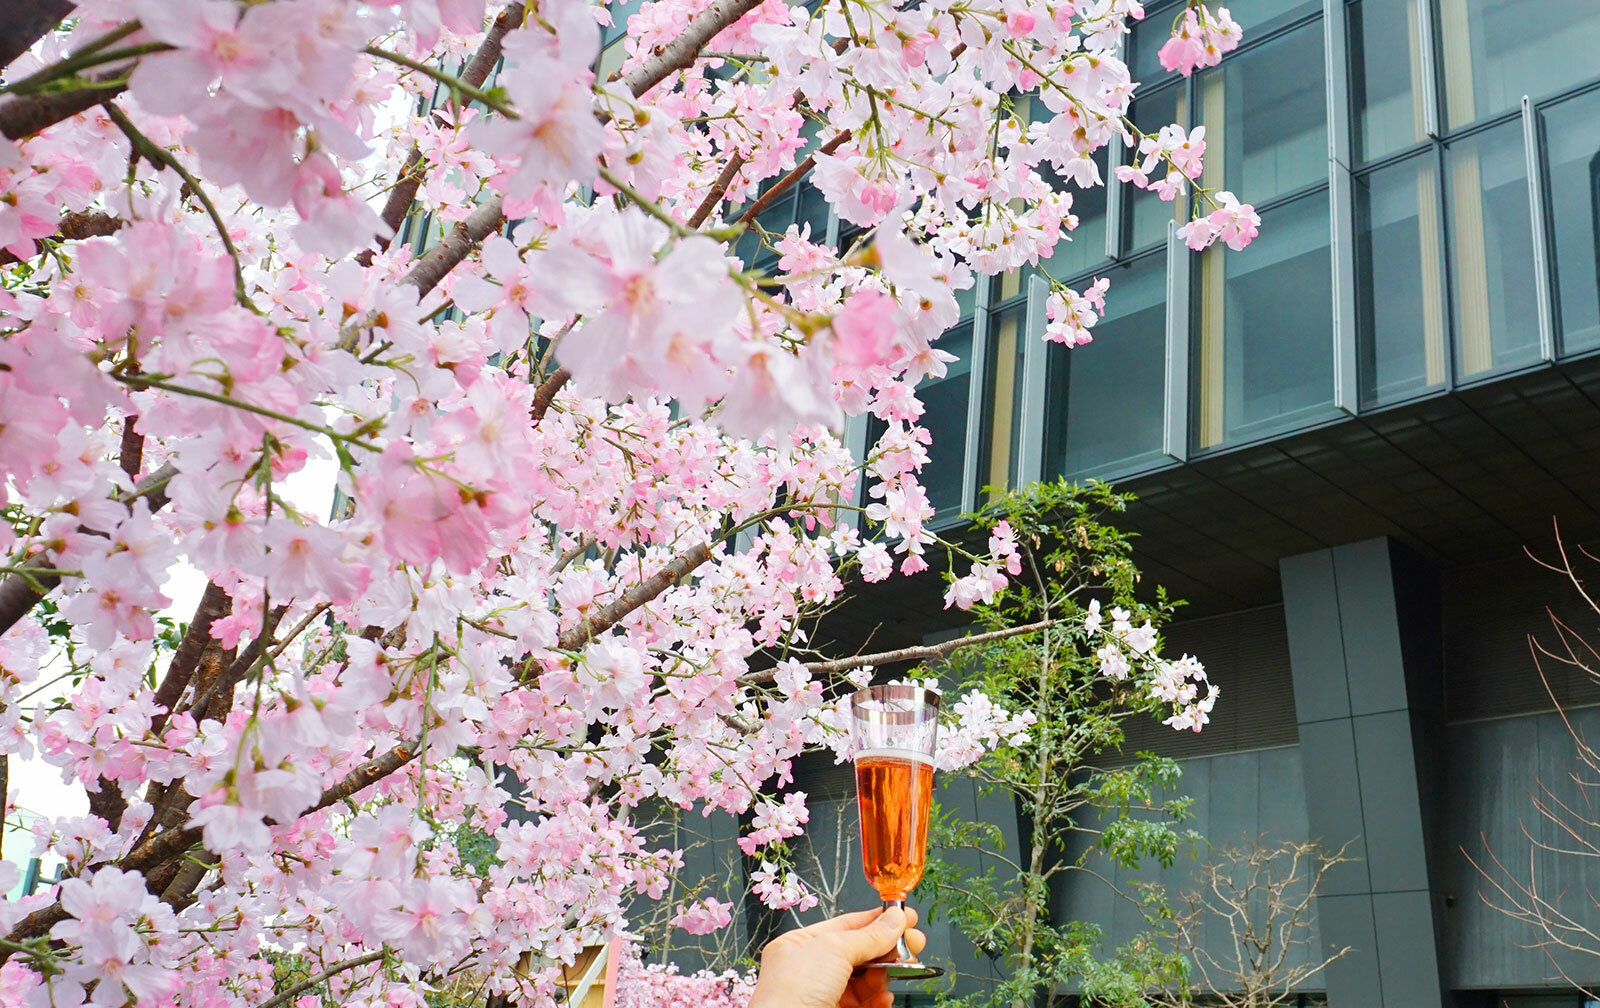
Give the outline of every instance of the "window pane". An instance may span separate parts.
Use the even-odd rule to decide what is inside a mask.
[[[1442,384],[1446,379],[1442,269],[1443,254],[1438,212],[1438,185],[1434,157],[1424,155],[1355,180],[1357,294],[1362,397],[1365,403],[1384,402]]]
[[[968,322],[944,333],[935,346],[957,356],[942,379],[924,381],[917,386],[917,395],[925,407],[920,423],[931,435],[932,443],[928,449],[929,460],[919,472],[919,479],[939,517],[960,512],[964,464],[968,401],[971,382],[972,324]],[[874,416],[869,419],[867,443],[870,451],[887,429],[886,422]]]
[[[1571,352],[1600,346],[1600,92],[1591,92],[1569,100],[1543,113],[1549,162],[1548,177],[1551,232],[1554,242],[1559,324],[1562,352]]]
[[[992,313],[988,337],[987,400],[984,421],[982,453],[978,476],[979,487],[1016,487],[1018,455],[1016,444],[1022,421],[1021,415],[1025,339],[1039,337],[1025,333],[1027,305],[1024,301]]]
[[[1377,159],[1425,138],[1425,121],[1421,86],[1421,54],[1418,27],[1417,0],[1362,0],[1349,8],[1351,83],[1354,118],[1353,141],[1357,162]]]
[[[1199,120],[1207,126],[1206,185],[1215,185],[1218,178],[1242,199],[1258,206],[1274,197],[1327,177],[1326,102],[1323,75],[1323,28],[1316,22],[1228,61],[1198,77]]]
[[[1534,361],[1538,354],[1538,333],[1528,189],[1521,121],[1515,120],[1453,144],[1447,150],[1447,175],[1451,257],[1458,375],[1465,378]]]
[[[1111,282],[1105,317],[1093,328],[1093,342],[1073,348],[1053,344],[1050,349],[1045,436],[1045,473],[1051,477],[1085,478],[1125,473],[1160,456],[1163,430],[1166,317],[1166,256],[1159,253],[1104,273]]]
[[[1600,37],[1600,5],[1593,0],[1440,0],[1440,35],[1449,123],[1454,128],[1515,108],[1523,94],[1538,98],[1600,75],[1595,56],[1596,39]]]
[[[1168,223],[1185,210],[1186,200],[1182,197],[1171,203],[1162,201],[1154,193],[1129,186],[1124,189],[1125,220],[1123,242],[1125,251],[1132,251],[1166,241]],[[1141,98],[1133,104],[1130,116],[1138,130],[1154,135],[1161,127],[1174,123],[1187,124],[1187,104],[1184,85],[1180,83]],[[1137,149],[1127,152],[1127,162],[1136,161]],[[1152,177],[1159,177],[1159,167]]]
[[[1298,425],[1331,412],[1333,384],[1331,269],[1327,196],[1324,191],[1264,213],[1260,236],[1240,253],[1215,247],[1202,255],[1197,306],[1197,357],[1193,370],[1196,385],[1194,430],[1198,448],[1245,440]]]
[[[1050,257],[1040,263],[1040,267],[1050,276],[1059,280],[1091,269],[1106,259],[1106,220],[1107,190],[1104,185],[1081,189],[1069,182],[1061,182],[1049,165],[1041,165],[1041,172],[1057,191],[1069,191],[1073,197],[1072,213],[1078,218],[1077,228],[1063,233]],[[1093,157],[1103,179],[1115,185],[1107,170],[1107,148],[1102,148]]]
[[[1161,67],[1158,58],[1159,49],[1171,35],[1176,20],[1187,6],[1162,4],[1159,10],[1154,9],[1157,5],[1149,4],[1145,19],[1133,28],[1129,65],[1133,80],[1156,84],[1168,72]],[[1248,40],[1321,9],[1320,0],[1234,0],[1230,3],[1210,5],[1214,11],[1219,6],[1225,6],[1244,31]]]

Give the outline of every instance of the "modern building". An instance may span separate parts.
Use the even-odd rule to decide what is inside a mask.
[[[1154,57],[1178,6],[1152,2],[1127,54],[1141,88],[1132,118],[1149,129],[1171,121],[1207,126],[1207,185],[1226,185],[1261,211],[1262,235],[1244,252],[1189,253],[1173,239],[1174,207],[1122,186],[1083,194],[1075,236],[1044,267],[1059,281],[1111,278],[1108,312],[1089,346],[1068,350],[1041,342],[1044,283],[1027,269],[977,291],[961,325],[943,338],[962,361],[922,391],[936,443],[924,480],[949,528],[980,501],[982,488],[1043,478],[1106,479],[1140,497],[1126,517],[1145,576],[1191,602],[1169,634],[1169,650],[1197,653],[1225,690],[1213,724],[1198,736],[1153,727],[1129,743],[1181,758],[1198,828],[1217,843],[1243,839],[1349,841],[1357,859],[1330,878],[1314,907],[1323,948],[1351,948],[1301,999],[1338,1008],[1577,1008],[1586,1002],[1572,982],[1600,983],[1600,958],[1532,948],[1534,932],[1485,903],[1492,887],[1473,865],[1491,851],[1600,930],[1595,859],[1549,852],[1565,839],[1533,807],[1541,785],[1578,802],[1575,747],[1531,659],[1530,633],[1554,644],[1550,613],[1600,641],[1600,620],[1567,582],[1526,555],[1554,556],[1556,519],[1568,547],[1600,538],[1600,2],[1572,0],[1235,0],[1247,41],[1220,65],[1184,81],[1161,72]],[[933,639],[953,631],[934,580],[864,588],[832,628],[844,641],[872,634],[873,649]],[[1056,914],[1131,934],[1136,916],[1105,888],[1075,884],[1056,893]],[[1559,669],[1552,686],[1579,731],[1600,732],[1600,685]],[[795,785],[824,800],[850,801],[852,782],[819,761]],[[1013,828],[1014,808],[952,787],[945,799]],[[937,925],[931,940],[968,973],[992,967]],[[826,208],[800,195],[768,213],[826,224]],[[858,881],[846,892],[865,906],[873,896]]]

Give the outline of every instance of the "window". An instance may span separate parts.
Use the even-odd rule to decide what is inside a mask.
[[[1125,474],[1162,459],[1166,338],[1166,256],[1159,253],[1104,272],[1111,284],[1107,297],[1107,313],[1093,329],[1094,341],[1075,348],[1052,344],[1049,349],[1044,445],[1046,476],[1080,479]]]
[[[1167,72],[1160,65],[1157,52],[1170,36],[1176,19],[1182,16],[1187,4],[1163,4],[1156,10],[1157,4],[1149,4],[1146,18],[1134,27],[1129,52],[1129,65],[1133,80],[1156,84]],[[1244,31],[1247,39],[1257,38],[1283,25],[1321,10],[1320,0],[1233,0],[1233,2],[1212,6],[1213,11],[1219,6],[1226,7]]]
[[[1443,245],[1440,230],[1436,160],[1430,153],[1357,178],[1354,186],[1358,331],[1363,404],[1386,402],[1444,384],[1447,379],[1442,267]]]
[[[1022,424],[1034,420],[1022,416],[1025,350],[1028,338],[1038,338],[1038,334],[1028,334],[1026,330],[1027,304],[1023,298],[991,313],[988,335],[986,389],[989,395],[984,416],[981,461],[978,474],[978,486],[1001,488],[1017,486],[1020,454],[1017,449]],[[1001,288],[1001,280],[997,277],[996,287]]]
[[[1198,76],[1197,90],[1200,119],[1206,126],[1206,186],[1221,185],[1258,206],[1293,190],[1326,179],[1328,171],[1322,25],[1316,22],[1230,59]]]
[[[1549,231],[1553,244],[1559,331],[1562,352],[1568,353],[1600,347],[1600,91],[1592,91],[1563,102],[1542,113],[1547,148],[1550,219]]]
[[[1446,155],[1452,278],[1458,376],[1468,378],[1533,362],[1538,358],[1538,320],[1526,165],[1521,121],[1514,120],[1448,145]]]
[[[1124,191],[1124,223],[1123,240],[1124,250],[1129,252],[1166,242],[1168,221],[1185,220],[1186,200],[1181,197],[1171,203],[1165,202],[1152,192],[1127,187]],[[1139,130],[1153,135],[1163,126],[1174,123],[1187,124],[1187,104],[1185,86],[1181,82],[1169,85],[1151,94],[1142,96],[1131,105],[1130,118]],[[1127,152],[1127,163],[1134,163],[1138,158],[1136,142],[1134,149]],[[1163,174],[1159,166],[1152,174],[1152,178],[1160,178]]]
[[[1073,196],[1072,212],[1078,217],[1078,226],[1072,231],[1063,233],[1050,257],[1038,265],[1049,276],[1061,279],[1089,270],[1106,259],[1106,225],[1107,189],[1105,185],[1083,188],[1059,181],[1046,163],[1040,172],[1050,179],[1053,189],[1069,191]],[[1120,184],[1110,178],[1107,168],[1107,148],[1102,147],[1093,157],[1103,180],[1112,185]]]
[[[1462,126],[1515,108],[1524,94],[1539,98],[1596,76],[1595,39],[1600,36],[1600,5],[1593,0],[1439,0],[1440,49],[1443,63],[1446,106],[1450,127]]]
[[[1262,213],[1261,235],[1240,253],[1215,246],[1201,254],[1199,293],[1195,307],[1194,420],[1192,428],[1197,449],[1250,440],[1332,414],[1333,380],[1332,310],[1329,213],[1326,191],[1320,191]]]
[[[1424,139],[1426,132],[1422,78],[1422,53],[1419,24],[1418,0],[1361,0],[1348,9],[1353,151],[1357,163],[1378,159]]]

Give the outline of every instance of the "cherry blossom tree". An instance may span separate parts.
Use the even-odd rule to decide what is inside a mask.
[[[1016,0],[898,5],[870,0],[650,0],[628,17],[617,70],[599,70],[601,30],[617,13],[589,0],[85,0],[62,22],[5,13],[0,117],[0,551],[0,756],[41,757],[89,793],[89,815],[40,822],[36,843],[66,860],[65,882],[0,910],[0,1005],[420,1005],[428,990],[471,988],[490,1003],[551,1004],[559,963],[624,929],[630,899],[666,895],[679,854],[652,844],[630,815],[646,799],[765,816],[757,852],[799,829],[800,813],[767,799],[803,748],[838,742],[842,687],[895,656],[819,654],[807,632],[851,582],[918,573],[937,549],[964,565],[950,602],[964,606],[1002,589],[1016,546],[1000,537],[978,553],[936,540],[918,473],[929,457],[915,385],[949,365],[936,338],[959,317],[955,291],[1044,257],[1074,229],[1073,190],[1102,183],[1092,155],[1116,136],[1139,156],[1116,179],[1193,203],[1186,242],[1244,244],[1257,226],[1249,205],[1199,187],[1202,130],[1139,134],[1125,115],[1136,86],[1115,53],[1141,9],[1135,0]],[[1216,62],[1240,37],[1225,9],[1182,11],[1161,62],[1183,73]],[[837,249],[806,228],[764,232],[760,213],[804,181],[861,235]],[[974,703],[949,726],[947,765],[971,758],[1019,722],[1020,712]],[[1048,338],[1083,343],[1106,290],[1051,286]],[[161,633],[168,571],[183,563],[207,581],[197,605]],[[338,475],[337,507],[327,515],[297,504],[286,481],[319,465]],[[780,908],[809,896],[777,856],[760,873],[759,895]],[[888,428],[863,454],[843,444],[843,418],[873,414]],[[683,906],[685,926],[716,924],[715,908]],[[395,242],[407,225],[432,227],[431,243]],[[1050,116],[1028,123],[1016,109],[1034,95]],[[466,835],[489,838],[492,857],[466,856]],[[747,234],[774,265],[734,252]],[[290,983],[273,979],[285,956],[299,964]]]

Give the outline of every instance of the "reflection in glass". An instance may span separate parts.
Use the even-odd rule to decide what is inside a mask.
[[[968,321],[944,333],[935,344],[938,348],[957,356],[943,378],[923,380],[915,390],[925,409],[919,424],[931,434],[932,443],[928,448],[929,460],[919,473],[919,479],[939,517],[957,513],[963,508],[962,493],[968,402],[971,385],[972,322]],[[888,427],[883,420],[873,417],[867,427],[869,452]]]
[[[1152,4],[1146,4],[1146,17],[1133,28],[1128,61],[1133,80],[1152,85],[1158,83],[1168,72],[1161,67],[1158,58],[1159,49],[1171,35],[1176,18],[1182,15],[1186,4]],[[1223,5],[1244,31],[1247,40],[1255,38],[1297,19],[1321,11],[1321,0],[1233,0]]]
[[[1440,0],[1439,25],[1449,126],[1462,126],[1517,107],[1524,94],[1537,99],[1596,76],[1596,39],[1600,37],[1600,4],[1592,0]]]
[[[1600,92],[1589,92],[1561,103],[1543,113],[1548,159],[1550,232],[1553,242],[1561,351],[1568,353],[1600,346]]]
[[[1355,180],[1356,273],[1361,390],[1364,403],[1384,402],[1442,384],[1446,379],[1442,261],[1443,254],[1438,213],[1438,185],[1434,158],[1415,158]]]
[[[1062,235],[1050,257],[1039,264],[1049,276],[1061,279],[1090,269],[1106,259],[1106,222],[1107,188],[1103,185],[1084,189],[1059,179],[1049,165],[1041,165],[1041,174],[1050,180],[1053,188],[1071,192],[1073,196],[1072,212],[1078,217],[1078,227]],[[1116,184],[1109,176],[1107,169],[1107,148],[1102,147],[1093,157],[1103,180]]]
[[[1176,219],[1183,222],[1187,200],[1181,197],[1171,203],[1165,202],[1152,192],[1127,186],[1124,191],[1124,219],[1123,240],[1124,252],[1130,252],[1166,241],[1168,222]],[[1187,102],[1184,88],[1181,83],[1141,97],[1132,106],[1130,118],[1139,130],[1154,135],[1164,126],[1174,123],[1187,126]],[[1137,143],[1135,148],[1127,152],[1126,162],[1131,163],[1137,161]],[[1152,174],[1152,180],[1164,177],[1159,166]],[[1214,156],[1208,149],[1208,158]]]
[[[1332,303],[1328,205],[1325,191],[1264,212],[1260,236],[1240,253],[1216,247],[1202,253],[1196,331],[1194,438],[1198,449],[1236,442],[1286,429],[1331,413],[1333,389]]]
[[[1527,179],[1521,121],[1514,120],[1450,145],[1446,153],[1452,280],[1458,374],[1462,379],[1531,362],[1538,357],[1538,321]]]
[[[1419,36],[1417,0],[1360,0],[1349,9],[1349,41],[1354,153],[1357,163],[1374,160],[1424,139],[1426,126],[1423,103],[1421,46]]]
[[[1315,22],[1229,60],[1199,76],[1198,89],[1201,121],[1207,126],[1206,175],[1208,186],[1220,177],[1225,187],[1258,206],[1277,196],[1327,177],[1326,102],[1323,75],[1323,28]]]
[[[1034,338],[1025,333],[1027,305],[1025,300],[993,312],[991,317],[988,340],[986,388],[989,396],[985,408],[979,483],[980,487],[1016,487],[1019,456],[1016,447],[1022,424],[1024,353],[1027,338]]]
[[[1166,256],[1158,253],[1103,273],[1112,282],[1106,299],[1107,313],[1093,328],[1093,342],[1073,348],[1052,344],[1049,350],[1045,428],[1045,475],[1080,479],[1125,474],[1161,457],[1163,423],[1166,334]]]

